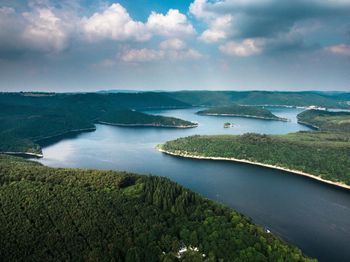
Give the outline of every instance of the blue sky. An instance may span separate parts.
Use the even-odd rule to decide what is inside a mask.
[[[0,91],[91,91],[105,89],[168,90],[199,89],[228,90],[249,90],[254,89],[277,90],[350,90],[350,0],[193,0],[171,1],[137,0],[133,1],[91,0],[0,0]]]

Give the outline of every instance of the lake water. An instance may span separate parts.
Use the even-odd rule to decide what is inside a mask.
[[[280,236],[285,240],[300,247],[305,253],[322,261],[350,261],[350,192],[320,183],[310,179],[290,174],[286,172],[232,162],[186,159],[166,155],[159,152],[154,148],[157,144],[180,137],[198,134],[240,134],[248,132],[253,132],[271,134],[281,134],[303,130],[309,130],[309,128],[298,124],[295,117],[302,109],[278,108],[271,108],[272,112],[279,116],[289,118],[291,122],[270,121],[242,118],[203,116],[194,114],[198,109],[192,109],[157,111],[149,112],[199,122],[199,127],[191,129],[141,128],[133,128],[97,125],[97,130],[61,140],[43,148],[44,158],[38,160],[43,164],[54,167],[74,167],[122,170],[168,177],[172,180],[209,198],[225,204],[252,218],[254,222],[268,228],[271,232]],[[224,122],[230,122],[234,124],[233,128],[223,129]]]

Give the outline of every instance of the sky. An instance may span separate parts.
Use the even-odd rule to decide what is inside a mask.
[[[51,91],[62,92],[91,91],[111,89],[151,90],[288,90],[327,90],[350,91],[350,0],[157,0],[0,0],[0,91]]]

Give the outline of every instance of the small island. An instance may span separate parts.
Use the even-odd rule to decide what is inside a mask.
[[[284,135],[264,135],[252,133],[248,133],[243,135],[224,135],[202,136],[197,135],[174,140],[158,146],[159,150],[165,153],[182,157],[217,160],[224,160],[235,161],[278,169],[305,176],[330,184],[350,189],[350,134],[345,132],[341,133],[315,132],[300,132]]]
[[[265,108],[252,106],[246,106],[234,104],[233,105],[221,107],[217,107],[211,108],[204,110],[199,111],[196,113],[200,115],[213,116],[236,117],[254,118],[259,119],[267,120],[288,121],[286,118],[281,118],[275,115]]]
[[[225,122],[224,124],[224,128],[230,128],[234,126],[233,124],[229,122]]]

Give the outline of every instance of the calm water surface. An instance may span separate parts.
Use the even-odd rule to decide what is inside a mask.
[[[290,119],[290,122],[268,121],[242,118],[199,116],[194,114],[198,109],[191,109],[160,111],[153,111],[149,112],[199,122],[199,127],[191,129],[132,128],[98,125],[95,132],[84,133],[71,138],[67,138],[53,144],[45,146],[43,150],[44,158],[38,161],[46,165],[56,167],[73,167],[124,170],[141,173],[165,176],[207,197],[225,204],[252,218],[254,222],[264,226],[287,241],[300,247],[305,253],[322,261],[350,261],[350,193],[306,178],[280,171],[232,162],[184,159],[162,154],[155,149],[155,145],[175,138],[197,134],[241,134],[247,132],[254,132],[270,134],[281,134],[310,129],[296,123],[296,115],[302,110],[298,109],[270,108],[276,115]],[[227,129],[222,128],[225,122],[233,122],[235,127]]]

